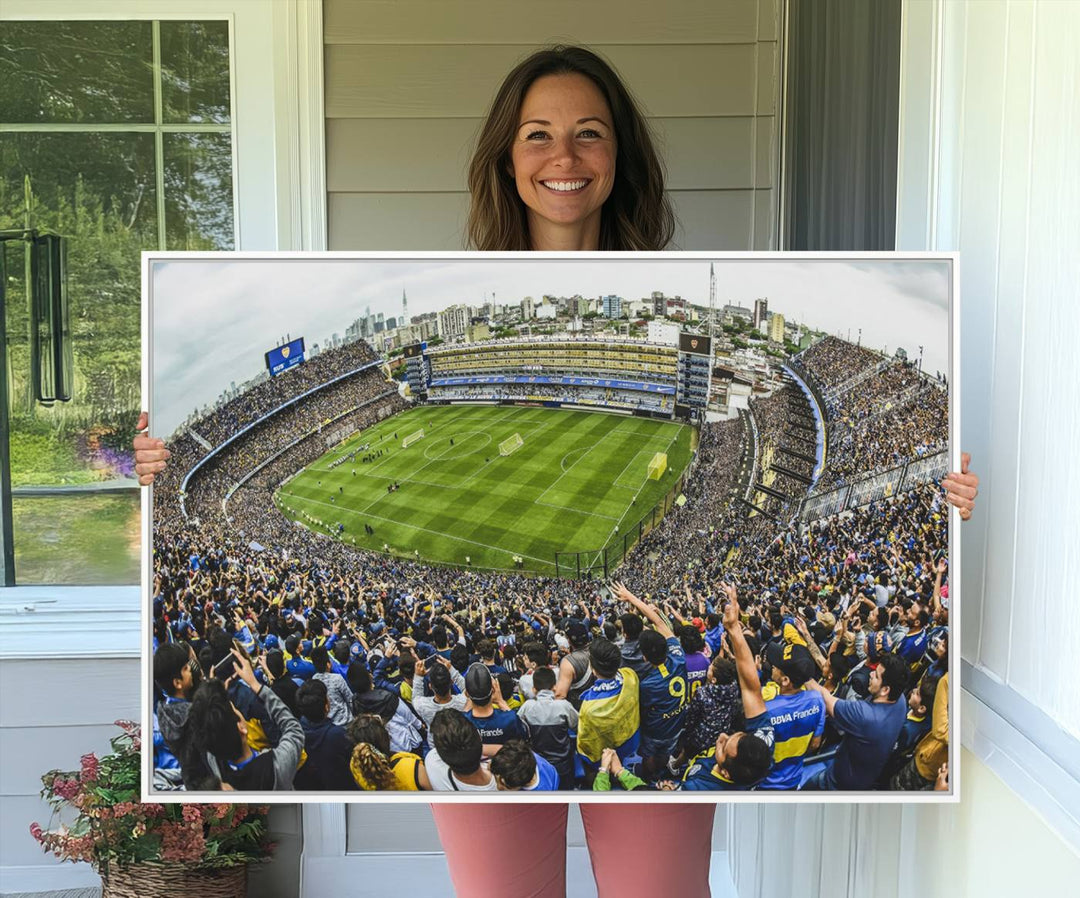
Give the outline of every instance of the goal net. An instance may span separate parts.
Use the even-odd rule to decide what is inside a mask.
[[[422,429],[406,436],[402,441],[402,448],[405,448],[423,438],[425,434],[423,429]]]
[[[654,480],[659,480],[667,468],[667,457],[666,453],[656,452],[648,464],[648,478]]]
[[[519,433],[515,433],[510,437],[503,441],[499,445],[500,455],[507,456],[513,453],[523,445],[523,441]]]

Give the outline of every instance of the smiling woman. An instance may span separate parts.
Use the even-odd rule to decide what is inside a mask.
[[[470,247],[482,250],[659,250],[668,247],[674,232],[674,217],[664,190],[664,173],[645,119],[633,98],[614,70],[597,55],[581,47],[556,47],[534,53],[517,66],[503,82],[485,120],[469,170],[468,183],[471,196],[468,230]]]
[[[608,106],[597,86],[582,74],[562,74],[541,77],[528,90],[520,111],[521,122],[511,149],[511,170],[520,198],[527,208],[526,217],[531,238],[569,251],[599,244],[602,207],[612,191],[617,147]]]

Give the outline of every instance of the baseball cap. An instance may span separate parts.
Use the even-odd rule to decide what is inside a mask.
[[[277,635],[273,634],[268,634],[263,642],[266,649],[277,649],[279,645],[279,641]]]
[[[572,644],[583,644],[589,642],[589,632],[584,623],[579,620],[573,620],[566,626],[566,634]]]
[[[801,687],[817,673],[817,668],[808,650],[805,646],[797,644],[781,644],[774,642],[767,647],[766,657],[770,664],[777,668],[790,679],[795,687]]]
[[[692,626],[696,628],[698,631],[703,633],[706,629],[704,621],[699,617],[694,617],[691,622]]]
[[[892,641],[885,632],[881,631],[869,635],[866,641],[866,648],[867,656],[869,661],[875,661],[882,655],[890,653],[893,648]]]
[[[817,622],[831,630],[836,624],[836,616],[831,612],[827,611],[817,612],[816,618]]]
[[[475,662],[470,666],[465,675],[466,694],[474,701],[482,704],[490,700],[493,692],[492,679],[490,671],[483,663]]]

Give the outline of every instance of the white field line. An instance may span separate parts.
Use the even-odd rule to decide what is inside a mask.
[[[559,476],[533,501],[537,504],[547,504],[540,502],[540,499],[563,479],[577,464],[603,441],[609,434],[604,434],[585,450],[586,451],[567,468],[561,472]],[[551,506],[554,507],[563,507],[561,506]],[[560,461],[560,468],[562,466]]]
[[[449,446],[443,453],[415,470],[409,476],[393,477],[388,477],[374,473],[375,469],[386,463],[390,458],[376,464],[364,472],[364,476],[395,482],[402,482],[420,484],[430,487],[442,489],[456,489],[457,485],[451,486],[418,479],[414,476],[427,467],[439,460],[450,450]],[[364,514],[390,494],[378,494],[378,496],[361,509],[348,509],[356,514]],[[431,429],[456,424],[468,415],[467,411],[439,424],[433,425]],[[493,424],[498,422],[513,414],[516,409],[511,410],[489,422]],[[301,497],[295,496],[300,501],[308,501],[319,502],[319,500],[306,500]],[[331,507],[339,507],[334,504],[321,502]]]
[[[615,517],[581,509],[548,503],[534,500],[534,504],[555,509],[559,511],[590,516],[604,519],[612,521],[618,521]]]
[[[304,470],[309,471],[313,471],[326,473],[330,473],[331,469],[329,467],[317,466],[313,464]],[[388,462],[391,458],[396,456],[387,453],[387,457],[381,461],[374,463],[370,466],[369,470],[373,470]],[[383,440],[396,429],[401,429],[388,426],[386,430],[379,439]],[[450,423],[454,423],[457,419],[457,416],[449,421],[430,426],[432,430]],[[354,438],[358,443],[363,434],[363,431]],[[343,455],[348,455],[350,452],[344,452]],[[380,426],[381,423],[374,426]]]
[[[628,468],[637,460],[638,456],[644,455],[649,456],[649,450],[638,450],[631,458],[626,465],[612,483],[613,487],[631,490],[636,492],[640,489],[645,480],[640,481],[637,486],[626,486],[619,483]]]
[[[485,468],[505,457],[504,456],[493,456],[491,460],[476,468],[473,473],[457,484],[458,488],[468,483],[481,472]],[[556,421],[553,415],[551,422],[544,424],[538,423],[534,425],[530,422],[530,427],[535,428],[527,431],[530,439],[535,438],[538,433],[553,426]]]
[[[606,546],[619,527],[630,510],[635,506],[631,504],[626,507],[622,515],[604,540],[603,545]],[[678,437],[682,430],[687,425],[680,425],[678,429],[668,443],[664,451],[666,452]]]
[[[408,482],[423,483],[430,486],[434,485],[438,486],[440,485],[424,481],[415,479],[415,475],[419,474],[424,469],[445,457],[452,447],[447,447],[441,454],[430,460],[425,464],[415,469],[409,474],[403,477],[387,478],[391,480]],[[451,419],[440,424],[433,425],[431,429],[433,430],[437,427],[444,427],[457,424],[468,414],[467,413],[455,416]],[[385,461],[374,466],[369,473],[372,473],[389,459],[388,457]],[[497,418],[488,423],[496,423],[502,418]],[[479,433],[482,431],[474,431],[474,433]],[[396,453],[392,458],[397,458]],[[425,453],[424,457],[429,458]]]
[[[458,536],[450,533],[439,531],[375,514],[366,514],[369,518],[420,531],[481,547],[500,553],[515,554],[541,563],[549,567],[554,567],[554,563],[549,560],[518,551],[488,544]],[[303,500],[314,504],[337,509],[336,505],[318,500]]]
[[[636,486],[625,486],[619,482],[626,471],[636,460],[639,455],[651,456],[657,452],[663,452],[671,445],[670,439],[663,449],[639,449],[616,478],[612,485],[613,487],[638,491],[643,487],[647,478],[647,461],[645,466],[646,470],[646,474],[640,479]],[[678,435],[677,431],[675,439]]]

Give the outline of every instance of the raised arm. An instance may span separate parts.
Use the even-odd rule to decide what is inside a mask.
[[[753,656],[746,641],[739,615],[740,611],[738,603],[737,591],[733,584],[724,584],[723,588],[729,602],[724,609],[722,621],[733,650],[745,717],[748,720],[765,712],[766,708],[761,692],[758,673]]]
[[[937,561],[935,581],[932,598],[932,607],[935,614],[941,609],[941,593],[943,576],[947,569],[947,564],[943,557]]]
[[[795,618],[796,627],[805,640],[808,650],[820,671],[824,673],[826,667],[827,661],[820,648],[812,637],[805,619],[800,615]]]
[[[655,605],[645,603],[627,589],[625,585],[620,582],[614,584],[614,594],[617,599],[627,603],[639,610],[661,635],[666,639],[674,637],[674,633],[669,625],[659,613]]]

